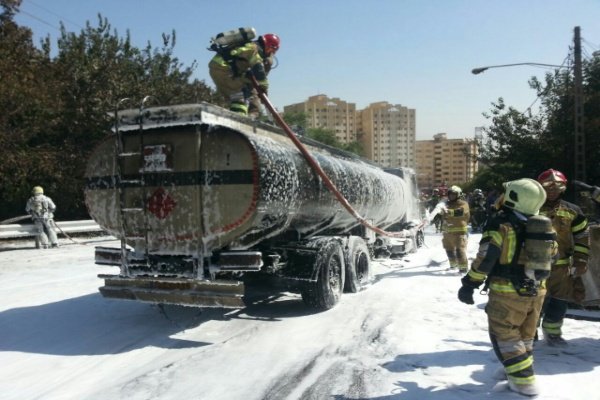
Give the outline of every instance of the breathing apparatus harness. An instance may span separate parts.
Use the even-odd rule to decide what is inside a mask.
[[[536,216],[523,220],[516,213],[504,211],[504,215],[515,231],[516,241],[515,251],[510,264],[502,264],[496,263],[487,277],[482,293],[488,293],[491,277],[499,277],[509,280],[519,296],[528,297],[534,297],[538,295],[538,290],[542,281],[549,275],[551,260],[550,254],[556,237],[555,233],[548,228],[548,218]],[[518,264],[521,252],[525,247],[528,257],[525,265]],[[542,223],[540,233],[540,219]]]
[[[239,70],[236,63],[238,57],[231,54],[231,51],[250,42],[257,36],[254,28],[238,28],[237,30],[233,30],[217,34],[214,38],[211,38],[211,43],[207,50],[215,52],[220,55],[230,68],[235,77],[239,77],[243,75]],[[275,69],[278,65],[278,59],[273,55],[274,64],[270,66],[270,69]]]

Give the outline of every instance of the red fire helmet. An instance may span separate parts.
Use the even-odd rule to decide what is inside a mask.
[[[269,53],[275,53],[279,48],[280,44],[280,40],[278,36],[276,34],[268,33],[269,34],[262,35],[262,39],[264,46],[265,51]]]
[[[567,179],[565,175],[561,172],[557,170],[552,169],[548,169],[540,174],[537,178],[538,182],[542,183],[550,181],[556,182],[560,182],[566,185],[567,183]]]

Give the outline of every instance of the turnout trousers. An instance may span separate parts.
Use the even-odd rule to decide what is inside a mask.
[[[545,288],[540,288],[535,296],[530,297],[520,296],[515,292],[501,292],[490,290],[489,299],[485,310],[488,316],[488,324],[489,334],[496,356],[503,364],[507,377],[516,384],[525,385],[534,383],[535,377],[533,366],[533,342],[537,327],[538,320],[546,292]]]
[[[461,271],[467,272],[468,267],[468,263],[466,251],[468,240],[466,234],[458,232],[443,233],[442,243],[448,257],[450,268],[457,268]]]

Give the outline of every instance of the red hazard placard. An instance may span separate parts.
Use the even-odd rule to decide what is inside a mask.
[[[171,195],[169,195],[162,187],[155,190],[148,200],[148,210],[159,219],[164,219],[170,214],[177,204]]]

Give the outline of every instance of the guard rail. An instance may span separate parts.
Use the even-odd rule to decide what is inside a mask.
[[[95,232],[102,231],[102,228],[93,220],[79,220],[75,221],[55,221],[55,222],[59,229],[56,229],[58,236],[62,233],[76,233]],[[37,232],[34,224],[30,223],[26,223],[22,224],[0,225],[0,239],[10,239],[35,236]]]

